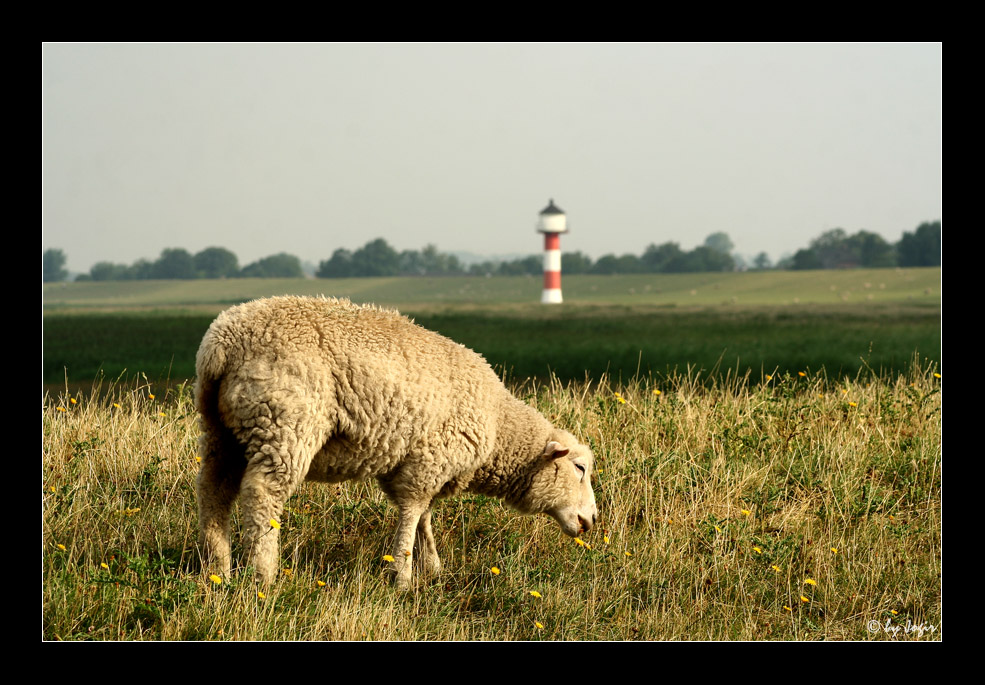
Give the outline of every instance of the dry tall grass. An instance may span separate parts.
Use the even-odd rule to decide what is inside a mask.
[[[43,399],[43,637],[54,640],[937,640],[941,638],[941,401],[939,377],[929,368],[908,378],[866,381],[825,379],[821,374],[708,382],[683,374],[658,387],[651,382],[525,386],[517,391],[552,419],[588,440],[597,454],[600,526],[581,543],[564,537],[548,517],[521,517],[483,496],[446,500],[435,511],[435,530],[445,570],[438,580],[421,580],[414,594],[400,595],[385,583],[383,560],[396,516],[373,483],[306,484],[292,500],[282,523],[283,577],[260,593],[245,573],[231,583],[215,583],[199,571],[195,497],[197,427],[187,388],[154,397],[150,386],[113,387],[104,400],[62,396]]]

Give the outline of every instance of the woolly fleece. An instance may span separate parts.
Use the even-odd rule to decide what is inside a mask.
[[[274,579],[277,570],[278,532],[269,522],[280,518],[285,503],[304,479],[331,482],[373,477],[400,511],[391,564],[398,587],[409,588],[414,555],[433,573],[441,569],[430,524],[433,500],[466,491],[498,497],[522,513],[547,513],[556,519],[566,534],[574,536],[594,525],[597,514],[591,481],[593,453],[567,432],[554,428],[541,414],[512,395],[480,355],[391,311],[327,298],[276,297],[235,306],[219,315],[204,337],[197,355],[196,405],[201,417],[201,468],[197,483],[201,540],[205,559],[226,576],[231,572],[230,513],[235,497],[240,496],[247,562],[264,582]]]

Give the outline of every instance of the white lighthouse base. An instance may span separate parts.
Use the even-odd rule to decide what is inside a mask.
[[[558,304],[562,303],[562,291],[559,289],[544,289],[542,292],[542,297],[541,302],[544,304]]]

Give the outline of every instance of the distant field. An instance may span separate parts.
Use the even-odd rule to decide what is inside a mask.
[[[694,367],[707,373],[824,370],[835,378],[864,369],[882,373],[905,370],[914,358],[940,365],[940,269],[565,277],[565,305],[539,305],[540,281],[534,278],[405,278],[401,279],[161,281],[62,284],[44,287],[43,382],[48,385],[88,385],[98,375],[145,374],[152,379],[182,380],[194,376],[194,353],[209,323],[219,311],[238,302],[275,294],[325,294],[396,307],[422,324],[481,352],[498,370],[515,379],[556,375],[564,379],[663,374]]]

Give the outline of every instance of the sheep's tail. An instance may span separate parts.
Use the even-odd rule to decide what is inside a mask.
[[[197,353],[196,364],[195,401],[202,420],[202,428],[207,431],[211,428],[221,426],[221,421],[218,411],[218,395],[221,381],[226,373],[229,356],[224,340],[218,329],[218,322],[214,322],[205,335]]]

